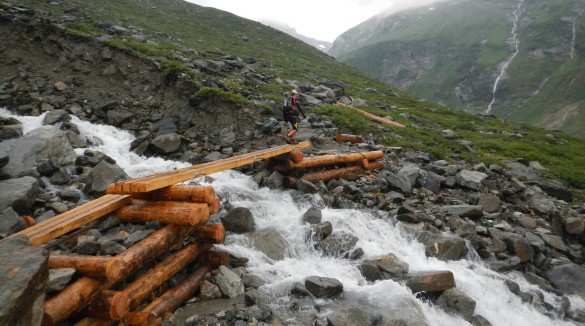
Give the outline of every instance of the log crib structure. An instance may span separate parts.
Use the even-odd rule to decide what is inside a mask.
[[[50,253],[48,260],[48,269],[71,268],[76,269],[76,278],[61,291],[45,300],[42,325],[56,325],[63,321],[77,321],[76,325],[156,325],[162,323],[166,316],[196,294],[205,275],[218,267],[229,263],[229,253],[213,249],[213,245],[224,243],[225,231],[222,225],[208,223],[210,217],[221,209],[220,200],[213,187],[179,184],[198,177],[242,166],[293,152],[311,145],[308,141],[294,145],[284,145],[151,176],[117,182],[108,186],[104,196],[28,228],[14,235],[26,235],[33,246],[41,246],[62,241],[71,241],[84,232],[84,228],[98,220],[112,216],[123,222],[136,223],[158,222],[163,226],[147,237],[114,256],[95,256],[72,254]],[[174,286],[168,287],[168,281],[188,266],[195,266],[194,270]]]

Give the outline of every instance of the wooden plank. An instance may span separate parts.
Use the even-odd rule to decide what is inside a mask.
[[[310,146],[310,142],[305,141],[298,144],[292,145],[285,145],[252,152],[237,156],[197,165],[156,175],[118,182],[115,186],[116,191],[125,192],[147,192],[173,185],[182,182],[190,180],[194,178],[211,174],[225,170],[240,167],[261,160],[280,155]]]
[[[131,196],[125,195],[106,195],[78,207],[28,228],[13,235],[26,235],[29,239],[32,245],[38,246],[69,232],[77,228],[106,215],[131,202]]]

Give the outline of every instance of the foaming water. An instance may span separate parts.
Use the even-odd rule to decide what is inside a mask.
[[[284,260],[274,261],[252,247],[246,235],[230,235],[223,248],[249,258],[248,269],[269,283],[264,286],[284,297],[295,282],[302,282],[306,277],[315,275],[335,278],[344,284],[344,295],[380,308],[391,308],[394,303],[392,296],[415,296],[408,288],[392,280],[381,281],[370,284],[363,278],[354,261],[320,256],[306,236],[310,231],[309,226],[301,223],[302,214],[312,205],[321,203],[319,196],[304,195],[297,203],[293,202],[290,192],[258,187],[249,177],[234,171],[213,174],[214,181],[209,183],[222,198],[227,198],[234,207],[248,207],[255,219],[257,229],[276,228],[288,242],[289,249]],[[487,318],[493,325],[577,325],[573,323],[552,318],[526,303],[508,290],[505,281],[512,280],[518,283],[523,291],[539,288],[530,284],[519,274],[503,275],[486,268],[481,261],[473,258],[448,262],[426,257],[422,244],[410,239],[384,217],[384,213],[349,209],[334,209],[322,208],[323,220],[331,223],[335,232],[343,231],[354,235],[360,239],[355,246],[364,249],[364,259],[392,253],[408,263],[411,271],[450,270],[454,275],[457,287],[477,302],[475,313]],[[422,308],[430,325],[470,325],[466,321],[447,314],[430,304],[422,303]],[[555,294],[545,293],[545,301],[555,307],[560,305],[559,299]],[[579,298],[570,297],[572,308],[585,308],[585,302]]]
[[[196,182],[213,186],[218,195],[235,207],[248,207],[254,216],[257,230],[275,229],[286,238],[287,248],[284,260],[274,261],[258,250],[254,249],[246,235],[229,234],[222,248],[248,258],[248,270],[264,279],[267,283],[264,288],[285,298],[295,282],[303,282],[306,277],[315,275],[335,278],[344,284],[344,297],[387,311],[398,308],[396,298],[407,297],[418,301],[410,289],[392,280],[379,281],[371,284],[362,277],[355,261],[321,256],[307,236],[311,230],[307,224],[302,224],[302,215],[310,206],[325,207],[319,195],[297,195],[290,191],[275,190],[258,186],[251,178],[236,171],[231,170],[214,174],[209,178],[198,178]],[[344,231],[359,238],[356,247],[363,248],[365,259],[392,253],[409,264],[410,271],[425,271],[448,270],[453,273],[457,287],[477,302],[475,313],[485,317],[495,326],[502,325],[561,326],[577,324],[549,317],[510,292],[505,284],[506,279],[519,283],[522,291],[541,290],[536,286],[528,283],[520,273],[500,274],[485,267],[480,260],[471,255],[465,260],[446,262],[426,257],[423,246],[404,234],[388,220],[387,213],[363,210],[322,208],[323,220],[332,223],[334,232]],[[113,127],[93,124],[73,118],[84,138],[93,140],[92,149],[102,151],[114,159],[132,177],[147,175],[182,167],[188,164],[155,158],[143,158],[129,151],[130,144],[134,138],[131,134]],[[430,325],[470,325],[459,317],[450,315],[430,304],[421,302],[420,306]],[[0,108],[0,115],[14,117],[22,121],[26,131],[42,125],[42,117],[18,117]],[[560,306],[559,299],[555,294],[544,292],[544,300],[553,307]],[[585,301],[576,297],[570,297],[572,309],[585,309]]]
[[[128,132],[109,125],[94,124],[87,121],[84,121],[75,116],[71,116],[72,118],[71,122],[77,126],[81,137],[90,144],[88,148],[102,152],[115,160],[117,165],[119,166],[132,178],[140,177],[168,171],[190,166],[188,163],[168,160],[158,157],[148,157],[140,156],[130,150],[131,142],[136,138]],[[25,134],[42,126],[45,115],[45,113],[39,116],[21,116],[13,114],[4,108],[0,108],[0,115],[6,117],[12,117],[20,121],[23,125],[23,133]],[[74,150],[78,155],[82,155],[86,148],[79,148]]]

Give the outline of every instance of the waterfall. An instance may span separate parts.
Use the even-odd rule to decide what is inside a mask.
[[[483,316],[494,325],[568,326],[577,324],[554,318],[523,301],[509,290],[505,283],[508,279],[519,284],[522,291],[539,290],[544,294],[544,301],[555,308],[561,305],[560,297],[545,291],[525,280],[521,273],[515,272],[503,274],[490,270],[474,254],[458,261],[445,262],[432,257],[426,257],[423,245],[404,234],[398,226],[392,223],[388,212],[351,209],[334,209],[326,208],[320,195],[308,195],[298,196],[292,191],[270,189],[258,186],[251,177],[233,170],[229,170],[194,180],[201,184],[212,186],[223,201],[228,201],[234,207],[248,207],[252,213],[258,230],[273,228],[283,235],[287,243],[286,258],[276,262],[251,246],[246,236],[228,233],[225,243],[218,246],[226,250],[249,258],[247,269],[267,282],[259,289],[280,295],[280,302],[285,302],[294,283],[314,275],[336,278],[344,284],[344,297],[381,309],[391,309],[394,297],[407,296],[418,301],[429,325],[471,325],[466,321],[428,303],[419,301],[408,287],[391,279],[372,283],[367,282],[358,270],[356,261],[322,256],[307,238],[309,226],[301,223],[302,215],[310,206],[322,208],[323,221],[329,221],[333,226],[334,231],[343,231],[360,238],[355,247],[363,248],[365,259],[392,253],[408,263],[412,272],[421,271],[448,270],[453,273],[457,287],[477,302],[475,313]],[[112,158],[131,175],[136,176],[162,172],[186,165],[184,163],[152,158],[139,157],[128,150],[133,137],[126,132],[110,126],[92,124],[73,117],[72,122],[77,125],[82,137],[94,140],[91,149],[103,151]],[[12,116],[25,123],[25,129],[42,124],[42,117],[23,117],[11,115],[8,111],[0,109],[0,116]],[[585,301],[575,296],[569,296],[572,309],[585,308]]]
[[[492,107],[496,100],[496,93],[498,89],[499,84],[501,80],[507,71],[509,66],[519,51],[519,46],[520,42],[517,36],[517,30],[520,14],[521,7],[523,3],[523,0],[519,0],[518,4],[516,8],[513,13],[514,17],[513,26],[511,33],[511,39],[514,46],[514,51],[510,57],[504,63],[501,68],[499,76],[495,80],[492,91],[493,97],[487,108],[485,112],[489,114],[492,110]]]

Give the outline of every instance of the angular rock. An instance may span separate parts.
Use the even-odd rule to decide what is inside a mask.
[[[21,217],[10,207],[9,207],[0,212],[0,239],[5,238],[13,234],[25,229],[27,226]]]
[[[482,187],[482,183],[488,176],[487,174],[477,171],[463,170],[456,174],[456,180],[459,185],[463,187],[469,188],[474,190],[478,190]]]
[[[212,278],[214,282],[219,288],[223,294],[230,298],[234,298],[239,295],[244,293],[244,285],[238,275],[233,272],[228,268],[224,266],[220,266],[214,276],[212,273]]]
[[[315,276],[311,276],[306,278],[304,284],[307,290],[314,296],[318,298],[330,298],[335,297],[343,293],[343,284],[338,280],[334,278],[323,277]]]
[[[45,297],[45,290],[48,279],[48,251],[39,247],[32,247],[26,236],[23,235],[2,240],[0,242],[0,285],[0,325],[40,325],[43,317],[43,305]]]
[[[400,191],[404,194],[410,194],[410,192],[412,188],[412,183],[408,176],[404,174],[388,174],[390,175],[386,176],[386,181],[388,184],[389,189],[394,190]],[[416,177],[417,175],[418,177],[418,172],[417,170]]]
[[[122,180],[128,179],[128,176],[123,169],[122,169],[116,164],[110,164],[105,161],[101,161],[91,170],[90,174],[92,182],[88,186],[87,192],[93,195],[97,196],[105,194],[106,189],[109,184]]]
[[[39,184],[36,178],[25,176],[26,177],[16,178],[0,181],[0,212],[10,207],[18,214],[26,214],[30,210],[39,191]]]
[[[498,212],[500,210],[501,204],[501,200],[497,196],[489,194],[483,194],[483,193],[479,195],[478,205],[482,206],[483,210],[484,211],[490,213]]]
[[[49,269],[49,279],[47,287],[47,293],[56,293],[64,289],[69,283],[73,277],[76,272],[76,270],[72,268],[60,268],[56,269]]]
[[[9,177],[13,178],[28,175],[34,170],[36,162],[47,159],[56,158],[60,166],[68,165],[73,163],[77,156],[72,146],[70,145],[64,132],[51,125],[45,125],[28,133],[21,138],[0,142],[0,157],[3,153],[7,153],[9,157],[9,161],[2,169],[3,173]]]
[[[417,238],[418,241],[424,244],[427,256],[431,256],[444,261],[455,260],[462,258],[467,251],[465,239],[455,236],[439,234],[434,234],[424,230]]]
[[[218,286],[208,281],[204,280],[201,284],[200,289],[200,297],[205,300],[216,299],[222,297],[222,293]]]

